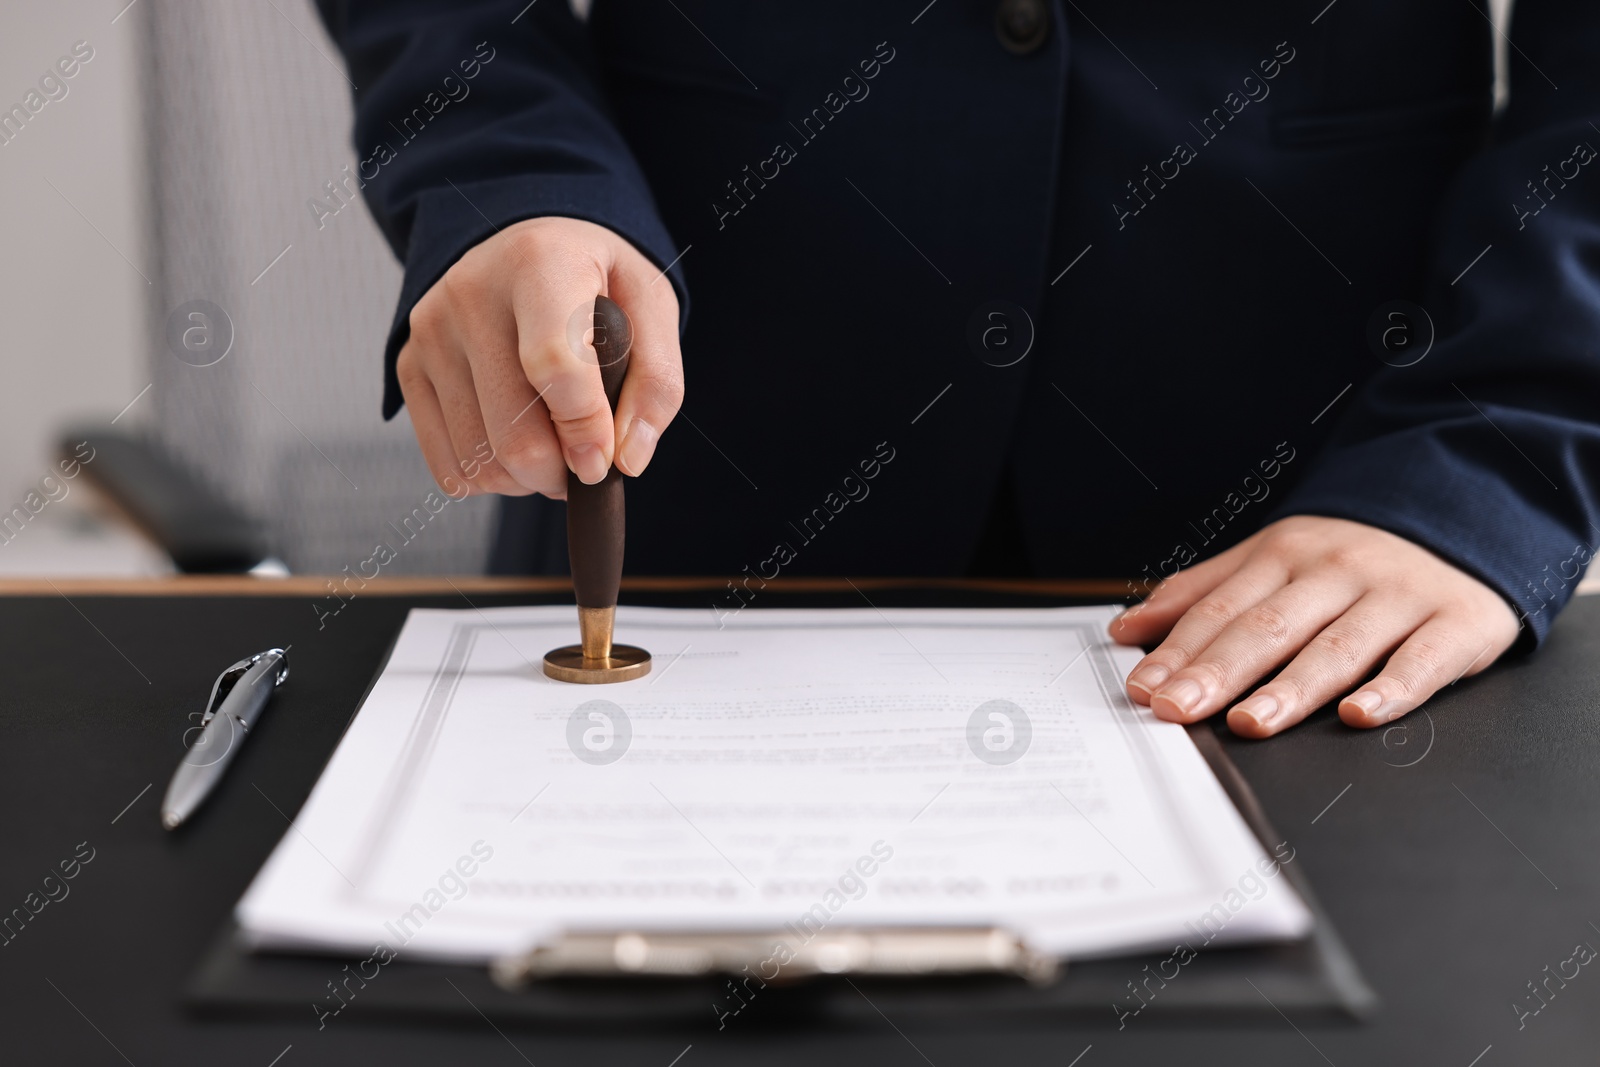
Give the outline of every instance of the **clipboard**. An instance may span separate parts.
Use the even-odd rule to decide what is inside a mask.
[[[1288,1009],[1332,1019],[1357,1020],[1376,1010],[1377,1000],[1297,865],[1281,868],[1315,918],[1311,934],[1299,941],[1204,950],[1145,1005],[1129,992],[1169,955],[1165,953],[1075,961],[1038,958],[1007,932],[989,929],[843,928],[811,943],[811,956],[785,963],[785,983],[763,981],[759,968],[773,941],[768,933],[644,935],[633,930],[576,934],[528,955],[499,961],[492,967],[394,960],[366,981],[345,957],[253,953],[230,923],[204,956],[182,997],[187,1008],[205,1016],[302,1017],[336,986],[345,990],[340,1013],[444,1019],[470,1017],[579,1030],[622,1023],[676,1029],[717,1023],[719,1030],[760,1001],[757,1026],[793,1024],[871,1024],[881,1012],[927,1025],[1027,1018],[1115,1018],[1139,1005],[1142,1021],[1270,1015]],[[1267,849],[1282,840],[1217,738],[1214,725],[1203,721],[1185,729],[1250,828]]]

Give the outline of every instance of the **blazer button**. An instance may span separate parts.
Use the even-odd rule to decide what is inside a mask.
[[[1038,49],[1047,37],[1049,28],[1049,11],[1046,0],[1001,0],[996,10],[995,26],[998,39],[1004,48],[1015,55],[1026,55]]]

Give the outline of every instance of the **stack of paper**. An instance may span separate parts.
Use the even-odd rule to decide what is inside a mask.
[[[1115,608],[1027,610],[753,610],[719,618],[708,612],[619,608],[617,638],[655,653],[653,673],[630,683],[585,687],[548,680],[539,667],[544,652],[575,639],[571,607],[412,611],[384,670],[301,813],[238,907],[240,927],[258,944],[466,959],[492,959],[577,930],[816,931],[880,925],[997,926],[1019,934],[1034,950],[1068,957],[1304,935],[1311,916],[1278,871],[1293,851],[1267,852],[1252,835],[1183,730],[1128,701],[1120,684],[1139,653],[1110,644],[1104,629]]]

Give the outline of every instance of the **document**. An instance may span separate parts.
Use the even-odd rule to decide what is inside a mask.
[[[704,611],[619,607],[616,639],[652,650],[652,673],[627,683],[589,686],[550,681],[540,670],[543,653],[576,639],[572,607],[412,610],[388,661],[303,809],[236,909],[241,930],[257,947],[394,953],[468,961],[519,953],[569,932],[754,932],[940,925],[1004,928],[1037,951],[1066,958],[1304,936],[1312,918],[1281,872],[1293,847],[1257,841],[1184,731],[1127,700],[1121,684],[1140,653],[1107,640],[1113,607],[1015,610],[754,610],[720,616]]]

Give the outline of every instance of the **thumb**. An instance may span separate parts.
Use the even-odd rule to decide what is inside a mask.
[[[630,264],[612,272],[611,295],[628,315],[634,332],[629,365],[615,416],[617,466],[628,476],[639,476],[652,458],[658,439],[677,414],[684,394],[684,379],[678,332],[680,307],[670,281],[639,256],[644,269]]]

